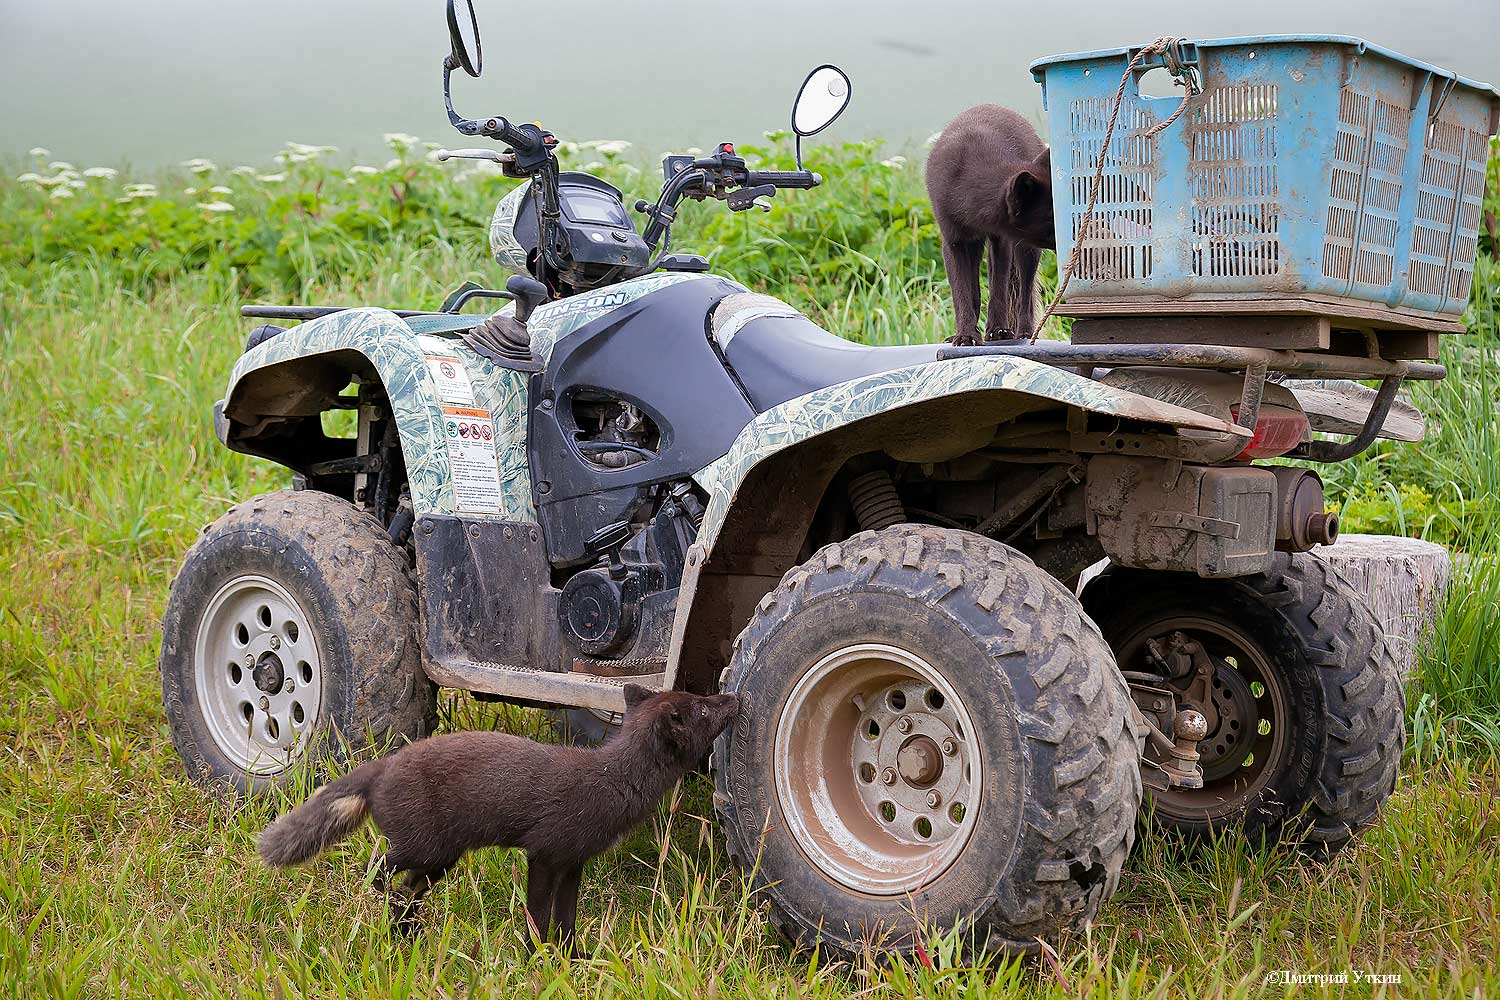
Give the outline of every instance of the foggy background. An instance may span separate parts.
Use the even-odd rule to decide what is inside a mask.
[[[853,104],[828,135],[835,139],[878,135],[900,144],[921,141],[964,107],[985,101],[1011,105],[1040,120],[1040,91],[1026,70],[1030,60],[1054,53],[1143,43],[1162,33],[1195,37],[1300,32],[1351,33],[1479,80],[1500,81],[1500,4],[1493,0],[1263,0],[1251,3],[1079,2],[832,0],[763,0],[754,12],[712,0],[554,0],[548,4],[477,0],[486,69],[479,81],[455,74],[455,104],[464,115],[538,119],[564,139],[627,139],[650,153],[725,140],[754,141],[768,128],[786,128],[792,94],[810,67],[825,61],[841,65],[853,79]],[[443,143],[462,141],[448,125],[441,102],[440,63],[448,49],[443,0],[0,0],[0,157],[42,146],[75,165],[155,165],[203,155],[221,163],[264,162],[288,140],[339,146],[342,158],[385,162],[382,132],[405,132]]]

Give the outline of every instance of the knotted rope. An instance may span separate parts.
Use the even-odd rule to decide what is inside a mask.
[[[1093,214],[1102,182],[1102,178],[1123,97],[1132,74],[1145,57],[1161,54],[1168,70],[1176,77],[1177,85],[1185,87],[1182,100],[1170,117],[1150,127],[1143,135],[1142,139],[1149,139],[1175,122],[1186,110],[1189,99],[1199,91],[1191,75],[1184,74],[1176,56],[1176,45],[1182,39],[1177,36],[1159,36],[1139,50],[1129,61],[1117,89],[1090,189],[1089,199],[1064,272],[1054,296],[1030,337],[1029,343],[1034,343],[1059,304],[1080,260],[1084,242],[1090,232]],[[1190,82],[1184,83],[1185,75]]]

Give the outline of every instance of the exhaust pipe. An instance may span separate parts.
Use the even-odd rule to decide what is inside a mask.
[[[1326,511],[1322,480],[1313,470],[1291,467],[1270,467],[1276,479],[1278,500],[1276,548],[1281,551],[1305,552],[1317,545],[1330,545],[1336,542],[1339,532],[1339,518],[1336,512]]]

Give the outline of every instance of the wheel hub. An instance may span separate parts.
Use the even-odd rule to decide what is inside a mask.
[[[864,643],[845,647],[823,658],[797,682],[784,706],[775,731],[774,771],[777,794],[792,834],[811,862],[832,880],[861,892],[887,896],[915,891],[942,873],[960,854],[974,828],[983,765],[975,729],[954,688],[927,661],[905,650],[882,644]]]
[[[900,776],[909,784],[915,787],[925,788],[936,782],[942,774],[943,769],[941,752],[935,742],[928,736],[913,736],[905,742],[897,753],[897,769]]]
[[[285,680],[285,670],[282,662],[275,652],[268,651],[261,654],[252,672],[252,678],[256,687],[265,694],[276,694],[280,692]]]

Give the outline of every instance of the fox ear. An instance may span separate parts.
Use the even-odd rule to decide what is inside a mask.
[[[1017,173],[1011,182],[1006,198],[1007,208],[1013,217],[1021,214],[1042,194],[1043,188],[1038,176],[1029,169],[1023,169]]]
[[[654,692],[646,687],[633,683],[629,683],[624,686],[623,691],[627,711],[633,710],[650,697]]]

